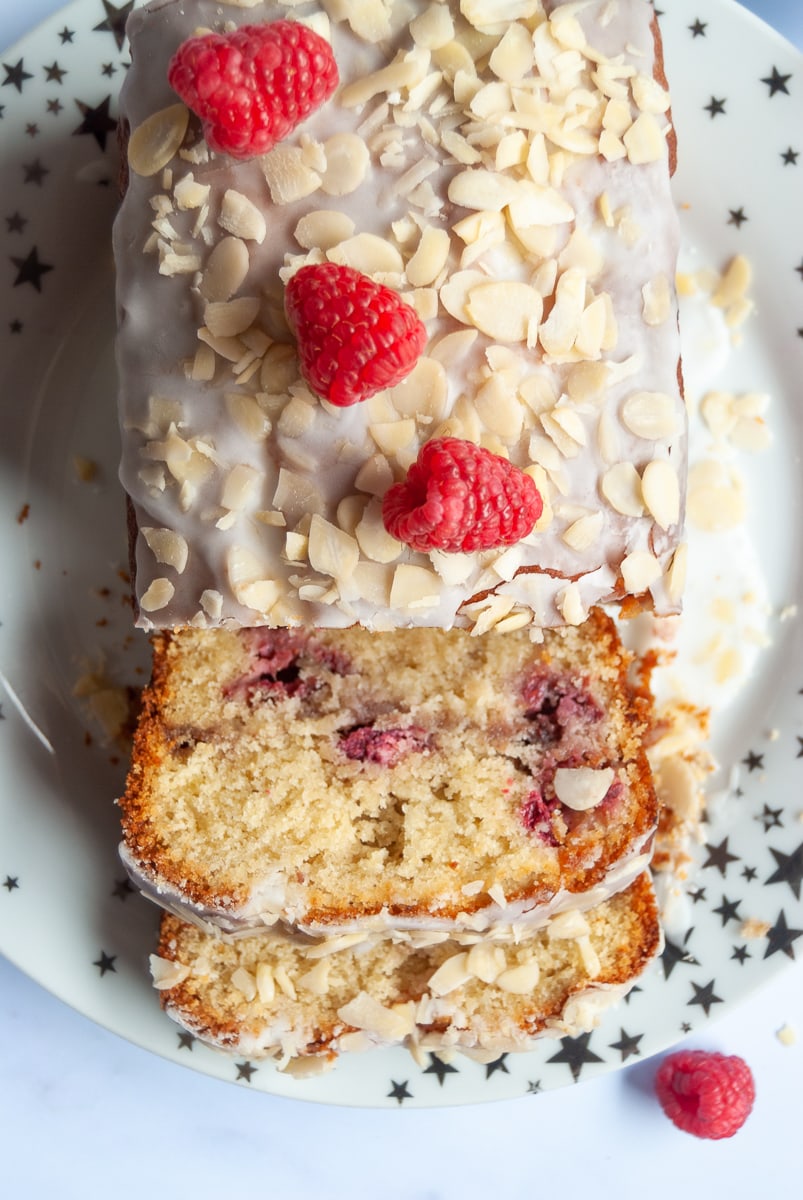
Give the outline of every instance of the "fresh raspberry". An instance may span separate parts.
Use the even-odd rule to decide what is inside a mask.
[[[731,1137],[741,1128],[752,1109],[755,1097],[754,1080],[749,1067],[741,1057],[697,1050],[681,1050],[669,1056],[661,1063],[655,1078],[655,1090],[664,1111],[678,1128],[701,1138],[718,1139]]]
[[[247,25],[227,34],[212,33],[190,38],[180,46],[169,63],[168,78],[171,87],[202,120],[206,140],[211,149],[240,159],[265,154],[334,93],[340,79],[329,42],[302,23],[282,20],[262,25]]]
[[[531,477],[501,457],[467,441],[449,437],[426,442],[404,481],[391,487],[384,496],[383,519],[388,533],[416,550],[425,552],[435,549],[453,552],[472,552],[515,543],[529,534],[542,512],[542,500]]]
[[[302,374],[315,393],[340,407],[350,406],[400,382],[412,369],[427,342],[426,329],[412,308],[392,289],[376,283],[369,277],[350,267],[327,263],[302,267],[290,280],[286,290],[285,305],[288,321],[298,341]]]

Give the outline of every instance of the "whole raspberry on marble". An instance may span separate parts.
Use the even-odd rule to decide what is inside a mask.
[[[285,308],[289,324],[298,341],[301,372],[314,393],[337,406],[346,407],[364,400],[385,388],[392,387],[408,375],[423,351],[427,338],[426,330],[414,310],[394,291],[351,267],[327,263],[302,267],[290,280],[286,289]]]
[[[681,1050],[663,1059],[655,1078],[655,1090],[664,1111],[678,1128],[701,1138],[718,1139],[731,1137],[741,1128],[752,1109],[755,1097],[754,1080],[749,1067],[742,1058],[699,1050]]]
[[[473,552],[514,544],[529,534],[542,512],[542,499],[531,477],[503,458],[468,441],[448,437],[429,441],[423,447],[403,482],[394,485],[386,493],[383,502],[383,519],[387,532],[421,553],[436,549],[450,552]]]
[[[340,78],[329,42],[302,23],[282,20],[262,25],[246,25],[230,33],[208,33],[188,39],[177,50],[168,67],[168,83],[190,109],[200,116],[208,145],[214,151],[242,159],[265,154],[333,94]]]

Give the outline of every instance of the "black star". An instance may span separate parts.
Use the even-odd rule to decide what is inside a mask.
[[[640,986],[634,985],[627,993],[624,997],[624,1001],[626,1005],[629,1005],[631,1000],[635,994],[643,990]]]
[[[104,21],[94,27],[94,31],[112,33],[115,38],[118,50],[122,49],[125,38],[125,27],[126,21],[134,6],[134,0],[131,0],[118,9],[106,0],[102,0],[106,16]]]
[[[752,957],[749,953],[746,945],[739,946],[741,947],[734,946],[733,951],[731,955],[731,959],[738,961],[742,966],[746,960]]]
[[[19,877],[15,877],[7,876],[3,884],[3,885],[9,893],[14,890],[19,889]]]
[[[733,224],[738,230],[749,218],[746,216],[743,207],[736,210],[729,210],[729,217],[728,224]]]
[[[775,65],[770,76],[760,80],[768,86],[770,98],[779,92],[789,95],[789,90],[786,85],[791,78],[791,74],[781,75]]]
[[[742,870],[741,874],[749,883],[757,878],[757,871],[755,867],[745,866]]]
[[[9,328],[11,333],[16,334],[22,332],[23,328],[23,323],[18,319],[13,319],[9,324]]]
[[[434,1053],[430,1053],[430,1065],[424,1071],[425,1074],[432,1073],[436,1075],[440,1086],[443,1086],[444,1079],[448,1073],[458,1073],[458,1069],[450,1064],[445,1062]]]
[[[390,1092],[387,1094],[388,1098],[393,1098],[397,1100],[400,1106],[404,1100],[409,1098],[413,1098],[407,1087],[408,1081],[398,1082],[391,1080],[392,1087]]]
[[[744,765],[746,765],[751,773],[755,770],[763,769],[763,757],[765,756],[750,751],[746,757],[742,761]]]
[[[786,151],[781,154],[784,165],[797,165],[797,160],[800,154],[801,153],[789,147]]]
[[[29,164],[22,164],[25,184],[32,183],[40,187],[46,175],[50,173],[48,168],[44,167],[44,165],[37,159]]]
[[[723,928],[730,920],[739,920],[740,916],[738,912],[739,901],[729,901],[723,894],[722,901],[720,906],[711,910],[721,916]]]
[[[39,293],[42,289],[41,280],[43,275],[53,270],[53,266],[39,261],[37,246],[33,246],[25,260],[11,255],[11,260],[19,270],[13,284],[14,287],[27,283],[32,285]]]
[[[72,43],[74,36],[74,32],[65,26],[59,34],[62,44],[68,43]]]
[[[777,827],[782,827],[783,823],[780,819],[784,809],[771,810],[765,803],[762,813],[755,817],[754,819],[762,823],[764,827],[764,831],[768,832],[770,828]]]
[[[55,59],[52,65],[44,68],[47,82],[54,82],[61,84],[65,75],[68,73],[66,69],[61,68]]]
[[[507,1053],[503,1053],[500,1057],[485,1065],[486,1073],[486,1080],[492,1076],[496,1071],[500,1071],[504,1073],[509,1073],[506,1063]]]
[[[76,103],[83,116],[81,124],[73,131],[73,135],[90,135],[94,136],[101,150],[105,151],[108,134],[116,130],[117,122],[109,116],[109,108],[111,97],[107,96],[99,105],[93,108],[76,99]]]
[[[125,901],[129,895],[134,893],[135,889],[128,878],[124,878],[117,881],[111,894],[115,898]]]
[[[47,111],[56,115],[62,110],[63,106],[61,102],[58,98],[47,100]]]
[[[682,1033],[687,1034],[692,1031],[692,1024],[685,1022],[683,1022],[680,1027]]]
[[[698,903],[705,900],[706,889],[703,887],[699,887],[695,889],[689,889],[688,894],[693,903],[697,904]]]
[[[803,930],[792,929],[788,927],[784,911],[782,909],[775,924],[767,933],[768,944],[764,954],[764,959],[781,951],[791,959],[795,958],[793,943],[798,937],[803,936]]]
[[[107,77],[112,77],[116,72],[116,66],[111,62],[102,64],[102,74]]]
[[[610,1048],[621,1051],[621,1061],[624,1062],[632,1055],[640,1055],[640,1051],[638,1045],[644,1035],[628,1035],[623,1028],[620,1027],[621,1036],[619,1041],[609,1044]]]
[[[688,27],[690,30],[694,38],[706,36],[705,31],[707,27],[707,23],[703,23],[698,19]]]
[[[6,72],[6,76],[1,86],[14,86],[18,92],[22,92],[25,81],[34,77],[29,73],[25,72],[22,57],[14,66],[4,63],[3,66]]]
[[[192,1051],[195,1040],[195,1036],[188,1032],[185,1031],[178,1034],[179,1048],[183,1048]]]
[[[114,965],[117,955],[108,955],[102,949],[100,959],[92,963],[99,968],[101,977],[102,977],[108,972],[116,973],[116,968]]]
[[[801,882],[803,882],[803,842],[789,855],[771,848],[769,849],[777,864],[777,870],[767,879],[766,883],[788,883],[796,898],[800,900],[801,888]]]
[[[718,99],[712,96],[708,105],[704,106],[704,110],[709,112],[711,119],[714,119],[716,116],[725,114],[726,98]]]
[[[577,1082],[585,1064],[605,1061],[588,1048],[591,1033],[586,1033],[575,1038],[569,1037],[561,1039],[561,1050],[549,1059],[548,1062],[566,1063],[570,1068],[573,1079]]]
[[[702,865],[702,868],[715,867],[719,870],[722,876],[725,877],[727,872],[728,866],[731,862],[739,861],[739,857],[729,853],[728,848],[728,837],[725,837],[719,845],[715,847],[707,843],[704,845],[709,854],[706,860]]]
[[[796,267],[795,270],[800,274],[802,279],[803,279],[803,260],[801,260],[801,264]]]
[[[36,137],[39,133],[39,128],[37,124],[33,123],[28,123],[25,127],[25,131],[27,136],[32,137]]]
[[[7,232],[22,232],[27,224],[27,219],[22,216],[19,212],[15,212],[6,218]]]
[[[713,989],[716,981],[712,980],[709,983],[702,987],[692,982],[691,985],[695,993],[693,998],[687,1002],[690,1005],[700,1005],[704,1010],[707,1017],[711,1008],[714,1004],[723,1002],[721,998],[715,995]]]
[[[675,967],[680,963],[691,965],[699,965],[698,960],[687,951],[667,938],[664,950],[661,957],[664,971],[665,978],[669,979]]]
[[[536,1094],[540,1093],[542,1089],[540,1080],[535,1081],[528,1081],[527,1090],[527,1094]]]
[[[236,1080],[243,1079],[250,1084],[252,1076],[259,1070],[248,1061],[241,1063],[236,1063],[237,1071]]]

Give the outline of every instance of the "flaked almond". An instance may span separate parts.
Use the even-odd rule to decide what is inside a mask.
[[[668,92],[652,75],[638,74],[631,79],[631,88],[634,100],[640,111],[656,114],[661,114],[668,111],[670,104],[670,97]]]
[[[623,580],[628,593],[632,595],[640,595],[646,593],[649,589],[661,576],[662,572],[661,565],[652,553],[648,551],[634,551],[623,559],[620,567]]]
[[[666,153],[666,141],[663,132],[654,115],[648,112],[642,112],[622,137],[630,163],[634,165],[642,165],[660,160]]]
[[[521,995],[529,995],[537,985],[540,977],[540,968],[536,959],[531,959],[530,961],[507,969],[498,975],[495,981],[495,986],[510,994]]]
[[[426,355],[421,355],[409,375],[399,384],[389,390],[389,395],[394,408],[400,415],[432,420],[442,420],[446,413],[448,401],[448,386],[446,372],[442,363]]]
[[[448,198],[454,204],[473,210],[500,211],[514,200],[517,193],[517,182],[508,175],[481,169],[469,169],[455,175],[448,186]]]
[[[376,235],[368,233],[360,233],[339,243],[327,252],[327,259],[338,264],[349,266],[367,275],[382,274],[401,274],[404,269],[403,260],[399,252],[389,241]]]
[[[200,603],[202,608],[208,617],[213,620],[217,620],[221,617],[223,608],[223,599],[222,595],[219,591],[212,589],[205,589],[200,596]]]
[[[221,506],[229,510],[240,511],[255,505],[258,500],[262,482],[262,474],[255,468],[246,464],[237,464],[231,470],[226,478],[221,497]]]
[[[382,1041],[392,1043],[401,1041],[412,1033],[415,1025],[413,1009],[413,1005],[386,1007],[362,990],[355,998],[343,1005],[337,1011],[338,1017],[347,1024],[374,1036]]]
[[[492,984],[506,968],[506,957],[502,947],[486,941],[479,941],[468,952],[466,966],[470,974],[486,984]],[[478,891],[482,891],[484,886],[483,881],[479,881]],[[462,890],[466,892],[468,884]]]
[[[478,415],[488,430],[496,434],[506,443],[511,444],[517,440],[522,430],[524,409],[504,372],[496,372],[478,390],[475,397],[475,404]]]
[[[679,603],[685,589],[688,559],[688,546],[683,542],[676,550],[666,577],[667,594],[673,604]]]
[[[407,263],[406,272],[409,283],[415,287],[423,287],[433,283],[446,265],[450,248],[450,240],[448,231],[427,225],[423,231],[416,251]]]
[[[245,1000],[249,1002],[254,1000],[257,995],[256,981],[252,973],[242,966],[238,966],[232,973],[230,980],[231,986],[241,993]]]
[[[615,511],[630,517],[638,517],[644,515],[644,505],[641,480],[637,470],[631,462],[620,462],[611,467],[601,476],[600,489],[604,497]]]
[[[263,441],[271,431],[271,421],[254,396],[241,393],[227,393],[225,397],[226,405],[230,418],[248,438],[254,441]]]
[[[743,482],[737,472],[727,464],[708,458],[696,464],[689,470],[688,485],[687,514],[690,522],[697,527],[709,532],[717,532],[736,527],[744,521],[746,513],[746,505]]]
[[[399,51],[393,61],[385,67],[359,79],[343,88],[339,95],[340,103],[347,108],[361,107],[376,95],[392,93],[413,87],[423,79],[428,71],[430,60],[430,51],[423,47],[417,46],[409,51]]]
[[[363,554],[372,561],[385,564],[395,561],[403,551],[404,546],[386,531],[382,518],[382,508],[379,500],[375,499],[369,502],[354,531],[354,535]]]
[[[186,539],[175,531],[168,528],[141,527],[142,535],[158,562],[173,567],[180,575],[185,570],[188,558],[188,545]]]
[[[676,402],[668,393],[640,391],[630,394],[622,406],[622,422],[630,432],[641,438],[652,440],[658,440],[674,436],[680,430],[680,419]]]
[[[665,274],[659,274],[645,284],[642,289],[643,306],[642,310],[645,323],[651,326],[657,326],[662,324],[669,318],[672,311],[672,294],[669,280]]]
[[[258,207],[247,197],[235,189],[227,189],[223,196],[217,223],[228,232],[238,238],[256,241],[259,245],[264,241],[267,230],[265,219]]]
[[[454,38],[454,24],[448,7],[440,3],[431,3],[427,8],[410,22],[410,32],[416,44],[431,50],[436,50],[449,43]]]
[[[206,326],[215,337],[232,337],[244,332],[252,325],[259,311],[261,300],[257,297],[242,297],[223,301],[211,301],[205,306],[204,317]]]
[[[152,114],[130,133],[127,150],[129,167],[137,174],[146,177],[153,176],[163,169],[178,151],[183,141],[189,123],[189,110],[180,102]]]
[[[139,608],[148,613],[159,611],[168,605],[175,592],[174,586],[167,578],[161,577],[153,581],[139,599]]]
[[[257,964],[255,975],[256,988],[259,999],[262,1004],[271,1004],[275,998],[276,986],[273,971],[271,965],[266,962],[261,962]]]
[[[436,996],[443,996],[466,984],[473,977],[468,965],[469,956],[468,952],[462,951],[446,959],[430,977],[427,985],[430,992]]]
[[[680,512],[680,487],[677,473],[674,466],[666,459],[656,459],[647,464],[642,474],[642,496],[647,509],[661,528],[666,529],[678,523]]]
[[[584,623],[588,616],[588,610],[583,603],[578,585],[573,581],[567,585],[557,597],[557,606],[566,623],[573,626],[578,626]]]
[[[535,289],[524,283],[513,281],[501,282],[487,282],[471,287],[465,300],[465,310],[471,324],[495,340],[504,343],[523,342],[531,346],[535,344],[543,308],[543,299]]]
[[[321,188],[326,194],[336,196],[350,194],[362,183],[367,171],[370,159],[368,148],[363,138],[354,133],[342,133],[331,136],[324,144],[326,166],[321,181]]]
[[[395,568],[391,590],[390,602],[393,608],[427,608],[434,607],[440,602],[441,583],[437,574],[429,569],[410,564],[401,564]]]
[[[280,206],[300,200],[316,191],[322,184],[321,176],[306,163],[304,147],[279,144],[259,161],[270,192],[273,203]]]
[[[331,576],[336,579],[347,578],[353,573],[359,559],[359,546],[356,539],[326,520],[320,514],[314,514],[310,523],[309,540],[309,560],[312,567],[322,574]]]
[[[355,228],[353,220],[346,214],[335,210],[321,209],[307,214],[299,220],[294,231],[295,240],[305,249],[318,248],[325,251],[352,236]]]
[[[567,767],[559,767],[555,773],[554,784],[555,794],[561,803],[575,811],[586,811],[598,805],[605,797],[614,781],[615,775],[613,768]]]
[[[382,497],[394,481],[393,472],[385,455],[375,454],[366,459],[355,477],[355,487],[360,491]]]
[[[510,83],[518,82],[531,71],[534,60],[534,53],[531,32],[522,24],[513,21],[508,27],[489,57],[489,67],[497,77]]]
[[[602,512],[590,513],[575,520],[563,533],[562,540],[575,551],[582,552],[588,549],[599,539],[604,523],[604,518]]]
[[[190,976],[190,966],[152,954],[149,957],[150,971],[154,987],[159,990],[166,990],[177,986],[185,981]]]
[[[210,302],[222,302],[227,300],[237,292],[246,278],[251,263],[247,247],[239,237],[224,237],[213,247],[203,273],[200,287],[201,295]]]

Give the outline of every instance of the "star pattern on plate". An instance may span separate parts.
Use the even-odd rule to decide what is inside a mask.
[[[795,958],[794,944],[799,937],[803,936],[803,931],[789,927],[786,916],[785,911],[781,910],[774,924],[767,932],[767,945],[763,958],[767,958],[781,952],[791,959]]]
[[[742,225],[749,220],[742,206],[738,209],[730,209],[729,214],[728,225],[734,225],[737,229],[741,229]]]
[[[706,1016],[710,1015],[711,1008],[716,1004],[720,1004],[724,1002],[721,996],[716,995],[714,989],[716,985],[714,979],[703,985],[699,985],[693,981],[691,984],[694,994],[692,998],[687,1003],[691,1006],[699,1006],[703,1008]]]
[[[10,894],[13,890],[18,890],[20,886],[18,876],[13,876],[7,875],[2,885]]]
[[[135,894],[136,890],[128,877],[116,881],[113,889],[111,893],[112,897],[124,902],[130,895]]]
[[[110,32],[114,37],[118,50],[122,49],[125,39],[125,27],[127,19],[134,6],[134,0],[130,0],[120,7],[116,7],[107,0],[102,0],[105,16],[104,20],[94,27],[94,32]]]
[[[717,98],[712,95],[708,104],[704,106],[704,111],[708,112],[712,120],[718,116],[726,114],[726,98]]]
[[[245,1062],[235,1064],[237,1070],[236,1081],[243,1080],[250,1084],[253,1076],[258,1072],[258,1068],[254,1066],[251,1062],[246,1060]]]
[[[178,1041],[179,1049],[185,1049],[192,1051],[196,1040],[195,1035],[187,1031],[182,1031],[178,1033]]]
[[[38,158],[29,163],[23,163],[22,166],[25,184],[33,184],[41,187],[45,178],[50,172]]]
[[[626,1062],[631,1056],[639,1056],[641,1052],[639,1048],[639,1044],[643,1038],[643,1034],[639,1034],[633,1035],[627,1034],[624,1028],[620,1028],[620,1037],[618,1041],[609,1043],[609,1047],[620,1052],[622,1062]]]
[[[99,959],[94,961],[92,965],[99,969],[101,978],[108,973],[116,973],[115,963],[117,956],[109,954],[102,950],[101,951]]]
[[[770,98],[780,93],[790,95],[789,90],[787,85],[792,77],[791,74],[782,75],[777,68],[773,66],[770,76],[762,78],[760,81],[768,86]]]
[[[107,95],[99,105],[91,106],[80,100],[75,100],[83,119],[80,124],[73,131],[73,135],[93,135],[101,150],[105,152],[108,135],[115,132],[117,127],[117,120],[110,115],[111,96]]]
[[[766,881],[766,884],[787,883],[791,889],[796,899],[800,899],[803,880],[803,842],[790,855],[770,847],[770,851],[778,867]]]
[[[740,963],[740,965],[744,965],[745,961],[751,958],[752,956],[749,952],[746,945],[738,946],[734,945],[732,950],[731,959]]]
[[[458,1068],[451,1064],[446,1062],[434,1053],[430,1053],[430,1065],[424,1069],[423,1074],[433,1074],[437,1077],[439,1085],[442,1087],[447,1074],[458,1073]]]
[[[781,819],[783,813],[783,809],[772,809],[765,803],[761,812],[753,818],[763,825],[765,833],[775,827],[782,827],[783,823]]]
[[[798,159],[800,156],[800,151],[794,150],[791,146],[781,153],[781,158],[784,166],[796,166]]]
[[[561,1050],[546,1061],[550,1063],[564,1063],[568,1065],[575,1083],[579,1080],[584,1066],[588,1064],[604,1062],[602,1058],[589,1048],[589,1044],[592,1034],[585,1033],[576,1037],[566,1037],[561,1040]]]
[[[729,852],[729,838],[727,835],[717,847],[705,842],[705,848],[708,854],[702,865],[702,869],[713,867],[719,870],[720,874],[725,878],[730,863],[740,861],[740,857]]]
[[[703,22],[697,18],[692,24],[688,26],[693,38],[704,37],[706,36],[707,23]]]
[[[720,916],[723,928],[730,920],[740,920],[739,908],[740,900],[732,901],[723,895],[721,903],[718,907],[712,908],[712,912]]]
[[[749,751],[747,755],[742,759],[742,763],[747,767],[749,772],[751,773],[757,770],[762,770],[764,766],[764,755]]]
[[[700,966],[697,959],[688,951],[667,937],[661,957],[664,972],[664,976],[668,981],[677,965],[682,964],[693,966]]]
[[[14,87],[18,93],[22,93],[25,82],[33,78],[32,74],[24,70],[24,59],[20,58],[15,65],[2,63],[6,75],[0,86],[4,87],[9,86]]]
[[[401,1107],[405,1099],[412,1099],[413,1096],[408,1087],[408,1081],[397,1082],[391,1079],[391,1091],[387,1093],[387,1098],[395,1099]]]
[[[52,65],[44,67],[46,81],[61,84],[67,73],[66,69],[60,67],[55,59]]]
[[[486,1079],[488,1079],[498,1071],[500,1071],[505,1074],[509,1074],[509,1069],[506,1062],[508,1055],[504,1052],[501,1056],[489,1063],[485,1064]]]
[[[34,245],[24,259],[16,256],[10,256],[12,262],[17,269],[17,274],[12,284],[14,288],[27,284],[33,286],[38,293],[42,291],[42,277],[54,269],[52,265],[41,261],[39,257],[38,248]]]
[[[527,1084],[526,1094],[533,1095],[539,1094],[543,1091],[540,1079],[533,1081],[528,1081]]]

